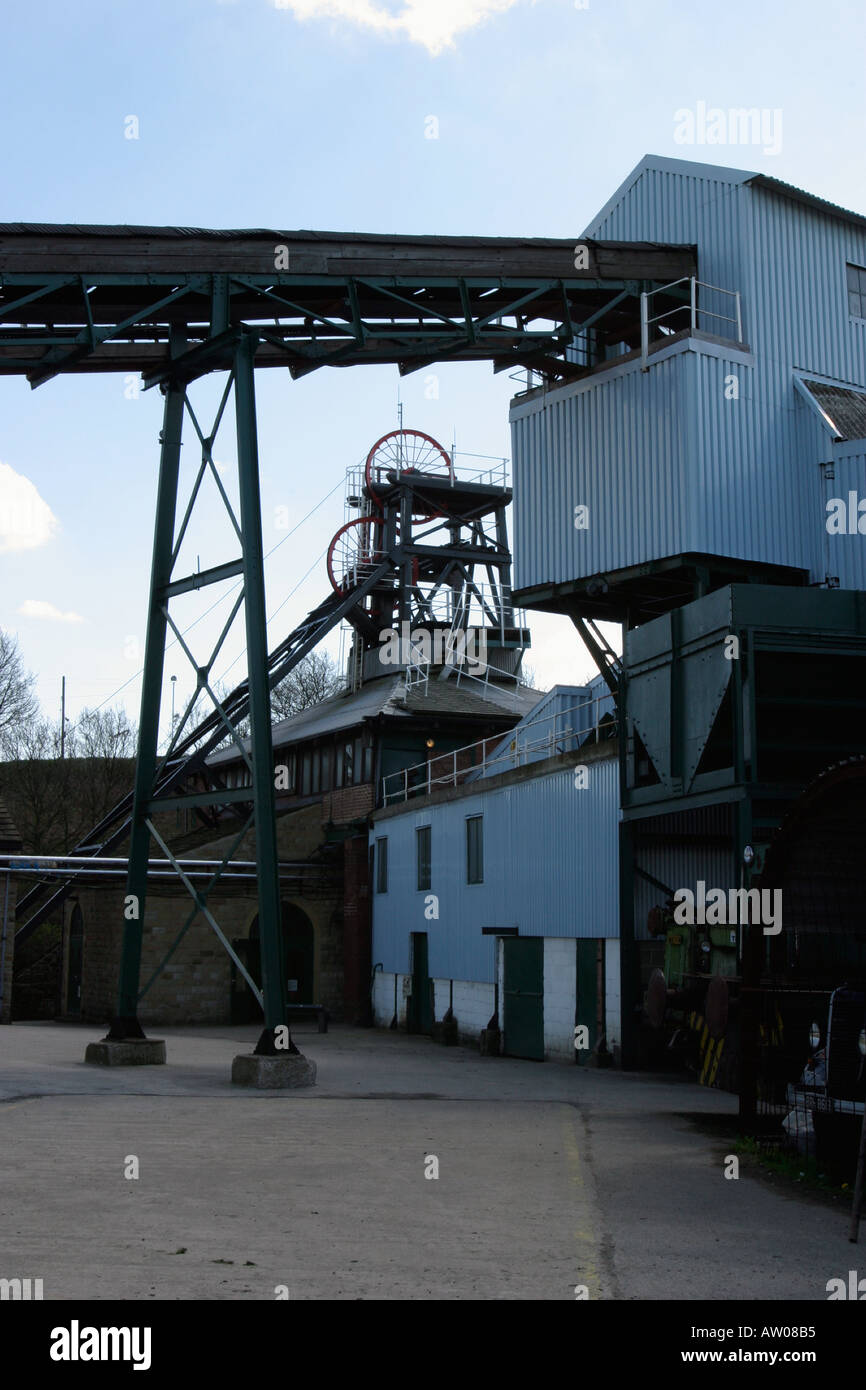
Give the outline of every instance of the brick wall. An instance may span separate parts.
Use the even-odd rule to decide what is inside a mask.
[[[344,1001],[346,1021],[367,1026],[372,1022],[370,1003],[370,977],[372,966],[372,937],[367,835],[346,838],[343,845],[343,877],[344,893],[342,915],[343,941]]]
[[[341,825],[364,819],[374,808],[374,789],[372,784],[364,784],[336,790],[325,795],[321,802],[321,820],[323,824],[331,823],[335,825]]]
[[[230,1022],[232,961],[208,922],[199,914],[140,1004],[140,1018],[144,1025]],[[123,890],[89,890],[80,894],[84,925],[81,1013],[83,1020],[104,1023],[115,1014],[123,919]],[[315,1000],[325,1005],[336,1019],[343,1017],[341,902],[332,897],[313,899],[294,897],[285,899],[305,911],[313,926],[316,950],[315,969]],[[159,888],[150,892],[146,906],[142,948],[141,986],[145,986],[178,934],[193,904],[188,896]],[[207,904],[229,941],[247,937],[259,906],[254,893],[211,895]]]

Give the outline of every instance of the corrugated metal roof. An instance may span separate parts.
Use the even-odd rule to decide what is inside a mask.
[[[866,226],[866,215],[857,213],[802,189],[798,186],[759,172],[707,164],[703,162],[646,154],[628,175],[586,229],[588,235],[600,236],[602,225],[644,173],[649,170],[666,174],[680,175],[695,180],[708,179],[717,183],[742,184],[762,188],[831,216],[862,226]]]
[[[488,685],[488,699],[452,679],[441,682],[431,677],[426,688],[415,686],[406,698],[405,675],[401,672],[367,684],[353,694],[338,694],[272,727],[273,748],[286,747],[298,742],[357,726],[363,722],[381,716],[404,718],[427,714],[491,719],[509,717],[516,721],[535,706],[545,693],[525,686],[517,687],[505,685],[501,690],[492,682]],[[215,754],[207,762],[217,765],[235,761],[239,756],[232,746]]]
[[[764,174],[756,174],[744,179],[747,184],[768,189],[792,200],[814,208],[822,213],[848,221],[860,226],[866,227],[866,215],[859,214],[811,193],[796,186]]]
[[[866,438],[866,394],[849,389],[835,386],[803,378],[803,384],[809,391],[833,425],[838,436],[844,440],[850,440]]]
[[[229,240],[236,239],[277,239],[343,244],[347,241],[397,247],[420,245],[429,247],[444,246],[483,249],[566,249],[573,254],[574,238],[481,236],[333,231],[301,228],[240,228],[228,229],[132,224],[75,224],[12,222],[0,224],[0,236],[40,236],[175,239]],[[604,244],[603,250],[639,251],[643,249],[688,250],[688,247],[657,246],[649,242],[639,243],[609,241]],[[597,244],[592,238],[583,239],[591,247]]]

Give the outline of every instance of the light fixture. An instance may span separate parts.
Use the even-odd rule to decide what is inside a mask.
[[[749,844],[745,846],[743,853],[743,861],[746,866],[750,866],[753,862],[755,858],[755,853],[753,845]]]
[[[435,745],[435,741],[431,738],[427,738],[426,743],[426,747],[431,750]]]

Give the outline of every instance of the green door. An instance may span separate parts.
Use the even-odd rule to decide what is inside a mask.
[[[506,1055],[544,1061],[543,1018],[543,938],[503,938],[504,956],[504,1015],[505,1049]]]
[[[598,944],[595,939],[578,939],[576,943],[577,951],[577,1004],[576,1025],[585,1025],[588,1030],[588,1048],[576,1052],[577,1063],[585,1066],[598,1040]]]
[[[432,1014],[431,985],[428,968],[428,938],[426,933],[411,933],[412,967],[412,993],[407,1002],[407,1032],[431,1035],[432,1029]]]

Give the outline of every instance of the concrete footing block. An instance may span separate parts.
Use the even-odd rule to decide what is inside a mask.
[[[166,1045],[164,1040],[146,1039],[130,1039],[119,1041],[106,1039],[88,1044],[85,1054],[85,1062],[105,1066],[125,1066],[166,1064]]]
[[[240,1054],[233,1059],[231,1079],[234,1084],[262,1089],[298,1088],[316,1085],[316,1064],[301,1054],[292,1054],[285,1056],[272,1056],[253,1054]]]

